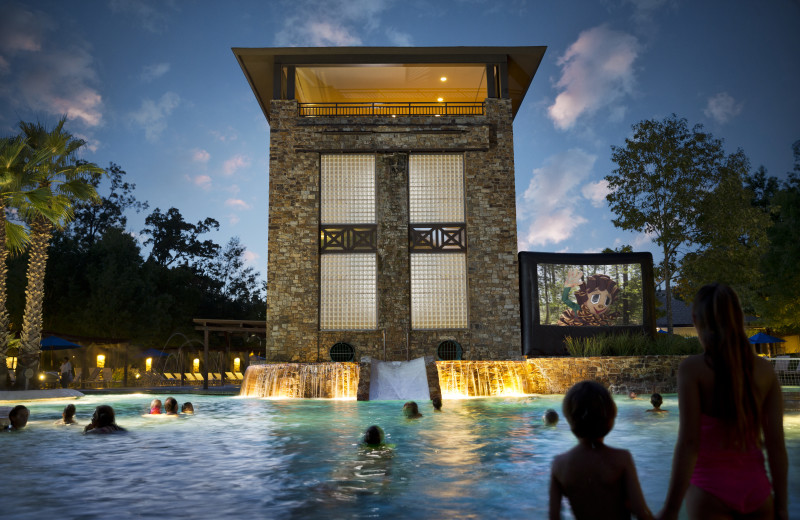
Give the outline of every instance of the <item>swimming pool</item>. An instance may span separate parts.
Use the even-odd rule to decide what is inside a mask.
[[[422,419],[406,420],[401,413],[402,401],[366,402],[326,400],[272,400],[177,394],[178,402],[193,401],[196,416],[142,418],[154,395],[127,395],[96,395],[70,401],[30,403],[31,421],[24,431],[0,435],[0,476],[0,515],[4,518],[216,518],[220,517],[303,518],[546,518],[549,469],[553,455],[571,447],[576,442],[563,418],[555,428],[542,426],[541,415],[549,407],[559,410],[562,396],[445,400],[443,413],[433,413],[429,403],[421,403]],[[650,402],[617,397],[619,417],[607,443],[632,450],[646,499],[654,512],[660,509],[665,495],[677,427],[677,396],[667,394],[663,407],[672,413],[655,415],[646,413]],[[77,420],[84,426],[97,404],[111,404],[117,412],[117,423],[130,431],[127,435],[83,436],[80,428],[53,426],[67,402],[77,405]],[[789,459],[790,518],[800,518],[800,413],[788,412],[785,421]],[[360,449],[358,445],[361,432],[370,424],[381,424],[394,448],[385,452]]]

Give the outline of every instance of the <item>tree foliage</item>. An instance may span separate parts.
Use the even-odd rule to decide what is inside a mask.
[[[724,157],[721,141],[704,132],[701,124],[689,129],[687,120],[673,115],[661,120],[645,120],[633,125],[633,136],[625,140],[625,146],[612,146],[612,160],[618,166],[606,178],[610,191],[607,200],[616,217],[612,221],[617,228],[647,233],[660,248],[663,254],[662,269],[666,292],[668,327],[672,332],[671,284],[675,276],[675,267],[683,246],[690,244],[697,231],[698,218],[702,211],[705,194],[713,190],[719,179]]]
[[[207,218],[194,224],[186,222],[178,209],[173,207],[163,214],[158,207],[146,218],[145,223],[148,227],[143,230],[141,234],[150,236],[143,244],[151,246],[151,251],[149,259],[166,268],[176,263],[188,264],[192,259],[212,259],[217,253],[220,247],[211,240],[200,240],[199,236],[210,231],[219,229],[219,224],[214,218]]]

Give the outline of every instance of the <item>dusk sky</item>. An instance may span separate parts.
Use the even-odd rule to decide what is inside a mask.
[[[610,145],[623,145],[635,122],[674,113],[724,139],[729,152],[742,147],[755,168],[763,164],[770,174],[784,179],[793,164],[791,144],[800,138],[800,0],[726,0],[444,1],[390,0],[188,1],[138,0],[1,2],[0,29],[0,135],[16,135],[18,121],[40,121],[52,127],[62,113],[68,115],[68,130],[89,142],[82,157],[106,168],[111,161],[120,165],[137,186],[136,196],[165,211],[174,205],[192,223],[210,216],[220,221],[220,231],[211,237],[223,246],[231,236],[239,236],[247,249],[247,261],[266,277],[269,127],[230,48],[239,47],[341,46],[547,46],[547,52],[514,122],[519,249],[533,251],[593,252],[630,243],[636,251],[658,251],[646,236],[619,231],[611,223],[603,177],[613,170]],[[137,235],[144,226],[144,214],[129,216],[129,230]]]

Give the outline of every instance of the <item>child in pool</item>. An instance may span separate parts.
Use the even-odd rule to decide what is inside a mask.
[[[384,432],[380,427],[376,425],[372,425],[366,429],[363,438],[363,444],[369,447],[379,447],[383,444],[384,436]]]
[[[68,404],[62,412],[62,418],[54,423],[57,425],[76,425],[77,423],[74,418],[76,411],[75,404]]]
[[[551,474],[549,510],[551,519],[560,519],[562,499],[566,495],[576,519],[599,518],[630,518],[631,513],[642,519],[652,519],[652,515],[644,500],[633,459],[629,451],[606,446],[602,441],[613,427],[617,411],[613,398],[605,387],[595,381],[582,381],[573,386],[564,397],[563,412],[578,443],[573,449],[554,457]]]
[[[548,409],[543,416],[542,420],[545,425],[550,426],[554,426],[558,423],[559,419],[559,414],[553,409]]]
[[[150,408],[149,414],[154,415],[162,414],[162,402],[158,399],[153,399],[151,403]]]
[[[653,408],[646,411],[652,413],[665,413],[669,412],[660,408],[663,402],[662,396],[658,393],[653,393],[651,396],[650,401],[653,407]]]
[[[422,415],[419,411],[417,403],[413,401],[409,401],[404,404],[403,408],[403,412],[406,417],[410,419],[414,419],[422,417]]]
[[[442,405],[442,401],[441,397],[434,397],[431,399],[432,405],[433,407],[435,412],[441,412]]]
[[[185,402],[182,406],[181,408],[181,412],[185,414],[194,414],[194,410],[193,405],[191,402]]]

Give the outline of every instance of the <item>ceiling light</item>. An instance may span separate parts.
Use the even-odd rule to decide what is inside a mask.
[[[441,97],[440,97],[436,100],[439,102],[443,102],[443,98]]]
[[[439,79],[443,82],[447,81],[447,77],[443,76]]]

